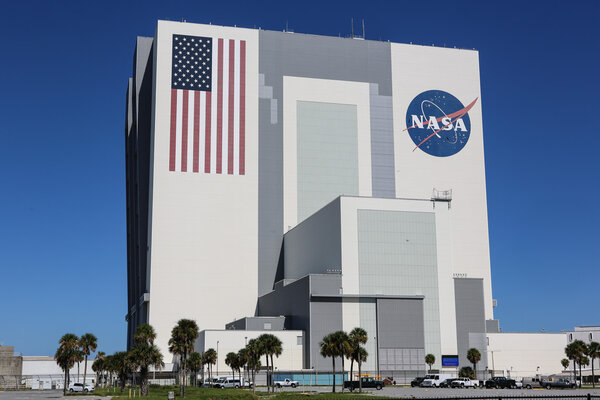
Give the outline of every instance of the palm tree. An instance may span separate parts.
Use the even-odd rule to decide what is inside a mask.
[[[80,364],[84,359],[84,353],[82,350],[78,340],[78,346],[76,350],[75,348],[74,355],[75,361],[77,364],[77,381],[80,382]]]
[[[238,357],[236,353],[234,352],[228,352],[225,358],[225,362],[232,370],[233,378],[235,381],[235,371],[237,367],[238,361]]]
[[[183,377],[182,385],[180,387],[180,392],[185,399],[185,392],[187,368],[186,362],[188,356],[193,350],[194,343],[199,334],[199,328],[194,320],[186,319],[181,319],[173,329],[168,343],[170,352],[181,357],[181,361]]]
[[[360,378],[361,373],[360,368],[361,362],[360,357],[362,346],[367,343],[368,337],[367,333],[363,328],[357,327],[350,332],[348,336],[351,349],[350,358],[351,362],[350,375],[350,380],[353,380],[353,365],[356,360],[359,366],[359,392],[362,388],[362,384]]]
[[[333,334],[338,348],[337,353],[341,359],[342,385],[342,394],[344,391],[344,386],[343,382],[344,380],[345,368],[344,366],[346,357],[350,357],[352,349],[350,343],[348,335],[345,331],[338,331]],[[335,380],[335,373],[333,379]]]
[[[432,365],[435,363],[435,356],[432,354],[427,354],[425,357],[425,362],[428,366],[429,364],[429,372],[431,372]]]
[[[74,334],[68,333],[63,335],[59,341],[59,346],[55,354],[56,363],[61,367],[65,374],[63,393],[66,395],[67,388],[69,384],[69,371],[74,365],[77,359],[78,341],[78,337]]]
[[[256,372],[260,370],[261,365],[260,358],[263,353],[263,346],[258,339],[251,339],[248,343],[246,347],[247,353],[247,358],[246,363],[249,370],[252,374],[252,382],[253,392],[255,392],[256,384],[255,380],[256,376]]]
[[[85,360],[84,367],[84,378],[83,382],[85,388],[87,369],[87,364],[88,356],[92,353],[96,351],[97,347],[97,340],[96,336],[90,333],[86,333],[80,337],[79,342],[81,349],[83,355]]]
[[[594,366],[594,362],[596,358],[600,358],[600,343],[591,341],[587,346],[587,350],[586,355],[591,358],[592,374],[592,383],[594,389],[595,387],[595,379]]]
[[[477,374],[476,369],[476,365],[481,359],[481,354],[478,349],[474,348],[472,348],[468,350],[467,354],[467,358],[473,365],[473,370],[475,378],[476,378]]]
[[[271,361],[271,371],[270,380],[268,375],[268,382],[267,389],[269,385],[273,386],[273,379],[274,363],[273,356],[279,357],[282,353],[282,343],[280,339],[274,335],[270,334],[262,334],[258,339],[262,345],[264,354],[267,360],[267,373],[269,373],[269,356]]]
[[[359,379],[359,393],[363,392],[362,391],[362,387],[361,372],[361,367],[362,363],[367,361],[368,353],[367,351],[363,346],[359,347],[358,359]]]
[[[570,363],[569,359],[564,358],[561,360],[561,364],[564,370],[565,370],[569,367]]]
[[[188,361],[188,365],[191,372],[192,371],[194,378],[194,386],[197,386],[197,378],[198,372],[202,367],[203,366],[202,357],[199,353],[195,352],[192,352],[189,357]]]
[[[571,343],[565,348],[565,352],[567,356],[574,361],[574,374],[576,375],[575,363],[579,365],[580,387],[581,385],[581,370],[585,355],[587,347],[583,341],[579,340],[576,340]],[[575,375],[575,381],[577,381],[577,377]]]
[[[212,365],[215,365],[217,361],[217,354],[216,352],[212,347],[202,354],[202,355],[204,363],[208,366],[209,377],[209,381],[213,380],[212,379]]]
[[[148,324],[143,324],[138,326],[134,335],[134,345],[130,352],[132,361],[140,370],[140,390],[142,396],[148,396],[148,389],[149,367],[152,366],[156,369],[160,369],[164,367],[163,356],[158,348],[154,343],[156,336],[155,332],[152,326]]]
[[[96,356],[96,358],[93,363],[92,366],[92,370],[97,373],[96,374],[96,381],[97,385],[101,383],[103,374],[105,352],[99,351]]]
[[[128,377],[133,371],[134,365],[131,358],[129,353],[124,351],[113,353],[111,364],[112,369],[116,373],[119,380],[121,393],[124,393],[126,382]]]
[[[244,371],[244,375],[247,370],[246,366],[247,364],[248,356],[248,352],[246,348],[243,348],[238,351],[238,362],[239,360],[238,368],[242,368]],[[242,383],[241,387],[245,389],[245,386],[242,378]],[[249,376],[248,379],[249,381]]]
[[[107,384],[112,387],[113,383],[113,374],[115,371],[114,364],[114,359],[113,355],[108,355],[104,357],[103,366],[105,372],[106,370],[107,376]]]
[[[321,357],[332,357],[332,369],[333,375],[332,392],[335,392],[335,357],[342,357],[342,367],[343,365],[343,359],[350,351],[348,350],[350,347],[348,336],[344,331],[338,331],[325,336],[319,344]]]

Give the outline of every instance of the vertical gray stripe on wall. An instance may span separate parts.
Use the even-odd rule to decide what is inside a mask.
[[[379,85],[376,83],[370,83],[370,117],[371,139],[372,197],[395,198],[395,173],[394,150],[393,123],[393,107],[392,96],[383,96],[379,95]]]

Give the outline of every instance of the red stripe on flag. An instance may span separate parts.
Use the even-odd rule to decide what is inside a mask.
[[[200,109],[200,91],[194,91],[194,118],[193,147],[194,145],[193,152],[193,172],[199,172],[199,131]]]
[[[217,96],[217,128],[216,169],[216,173],[222,173],[222,130],[223,120],[222,122],[223,114],[223,46],[223,39],[219,38],[218,41],[218,62],[217,89],[218,87]]]
[[[175,171],[176,145],[176,135],[177,113],[177,89],[172,89],[171,94],[171,113],[170,138],[169,161],[169,171]]]
[[[240,127],[239,125],[239,171],[240,175],[245,175],[245,89],[246,57],[246,41],[240,41],[240,95],[239,118]]]
[[[210,173],[211,155],[211,99],[212,97],[211,92],[205,92],[206,96],[205,97],[206,101],[205,120],[205,173]]]
[[[228,107],[228,174],[233,174],[234,140],[234,87],[235,81],[234,75],[235,57],[235,40],[229,40],[229,83],[228,88],[229,90]]]
[[[189,90],[183,90],[182,113],[182,132],[181,169],[182,172],[187,172],[187,160],[188,138],[188,114]]]

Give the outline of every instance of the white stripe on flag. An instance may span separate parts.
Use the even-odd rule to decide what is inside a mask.
[[[233,168],[233,172],[235,175],[239,175],[239,147],[240,143],[239,136],[240,133],[239,128],[239,119],[240,77],[240,40],[235,40],[235,54],[234,58],[235,62],[234,66],[234,116],[233,120],[234,126],[234,144],[233,155],[234,159]]]
[[[205,116],[206,100],[206,91],[200,91],[199,121],[199,169],[198,167],[199,172],[204,173],[205,159],[205,126],[206,120]]]
[[[181,146],[182,138],[182,122],[183,112],[182,114],[183,106],[183,90],[177,90],[177,102],[176,125],[176,144],[175,167],[175,171],[181,172],[182,148],[182,144]]]
[[[190,90],[188,92],[188,131],[187,140],[188,144],[187,149],[187,172],[193,172],[193,162],[194,158],[193,154],[194,144],[194,122],[195,118],[194,107],[194,91]]]
[[[218,99],[217,95],[218,91],[218,40],[213,39],[213,45],[212,47],[213,51],[212,60],[213,58],[212,69],[211,97],[211,128],[210,173],[216,173],[216,159],[217,137],[217,117]]]
[[[222,122],[222,146],[221,150],[222,158],[222,174],[228,174],[228,128],[229,124],[228,115],[229,91],[229,40],[223,40],[223,61],[222,76],[223,82],[222,99],[223,103]]]

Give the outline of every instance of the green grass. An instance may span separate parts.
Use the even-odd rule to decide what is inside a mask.
[[[368,398],[369,400],[374,399],[385,399],[385,397],[377,396],[377,397],[367,393],[363,394],[353,393],[325,393],[292,391],[275,393],[267,393],[264,391],[258,391],[254,395],[252,390],[232,389],[220,389],[188,387],[186,390],[186,399],[193,400],[306,400],[308,397],[311,400],[347,400]],[[181,400],[178,386],[168,386],[156,387],[152,386],[150,390],[147,400],[167,400],[169,390],[175,392],[176,400]],[[96,388],[94,395],[107,396],[111,396],[115,399],[129,399],[129,387],[125,387],[125,391],[122,395],[119,388],[114,389]],[[139,387],[131,387],[132,397],[134,389],[136,393],[136,398],[139,398]]]

